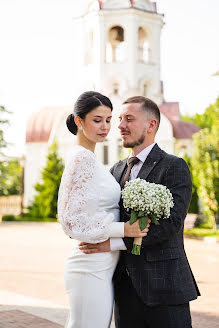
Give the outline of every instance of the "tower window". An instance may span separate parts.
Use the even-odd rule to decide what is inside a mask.
[[[142,27],[139,27],[138,34],[138,59],[139,61],[148,62],[150,58],[150,51],[148,37],[146,29]]]
[[[121,62],[125,60],[125,56],[126,52],[125,50],[126,44],[124,40],[124,29],[120,26],[113,26],[109,31],[108,36],[108,40],[106,48],[106,60],[108,63],[115,62]]]

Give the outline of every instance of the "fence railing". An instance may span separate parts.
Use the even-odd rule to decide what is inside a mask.
[[[11,196],[1,196],[0,199],[0,223],[3,215],[11,214],[15,215],[19,215],[21,213],[22,203],[21,205],[22,199],[21,195],[15,195]]]
[[[22,207],[22,203],[21,205],[22,199],[21,195],[15,195],[13,196],[1,196],[0,199],[0,223],[2,220],[2,216],[5,215],[9,214],[18,215],[21,213]],[[187,229],[192,229],[194,226],[195,222],[197,218],[197,214],[192,214],[188,213],[185,220],[184,228]]]

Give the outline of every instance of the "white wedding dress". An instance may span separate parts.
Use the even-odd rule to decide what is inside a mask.
[[[124,237],[124,223],[119,222],[119,204],[121,190],[119,185],[114,178],[101,162],[98,161],[93,153],[87,149],[81,146],[74,146],[70,159],[63,173],[59,191],[58,204],[58,216],[64,230],[67,235],[78,241],[67,258],[65,269],[65,285],[67,293],[69,299],[70,309],[69,319],[66,328],[108,328],[110,325],[113,306],[113,293],[112,278],[119,256],[119,251],[89,254],[85,254],[77,247],[80,241],[91,243],[96,243],[104,241],[109,238]]]

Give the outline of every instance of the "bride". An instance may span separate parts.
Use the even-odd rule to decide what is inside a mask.
[[[112,103],[107,97],[97,92],[90,91],[82,94],[77,100],[74,107],[74,113],[68,116],[66,123],[69,131],[77,136],[77,145],[72,147],[71,155],[63,174],[59,190],[58,205],[58,217],[66,234],[77,241],[67,259],[65,267],[65,286],[69,301],[70,309],[69,319],[66,328],[109,328],[111,320],[113,305],[113,293],[112,278],[119,256],[119,251],[113,251],[105,253],[85,254],[79,248],[79,242],[96,243],[105,241],[109,242],[109,238],[128,237],[146,237],[146,231],[141,231],[137,222],[131,226],[128,222],[119,222],[119,214],[120,186],[103,164],[96,159],[94,152],[96,143],[104,141],[110,130]]]

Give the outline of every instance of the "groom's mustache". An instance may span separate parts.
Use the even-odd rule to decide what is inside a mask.
[[[120,130],[120,134],[127,133],[125,134],[130,134],[130,132],[126,130],[122,129]]]

